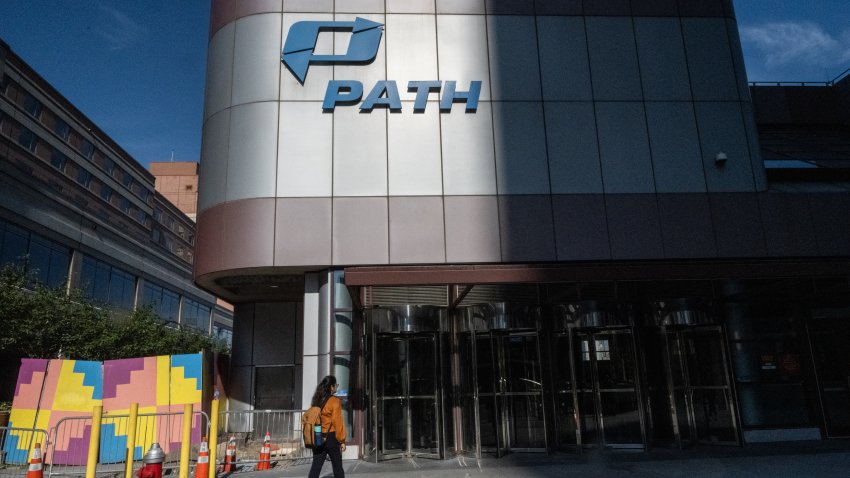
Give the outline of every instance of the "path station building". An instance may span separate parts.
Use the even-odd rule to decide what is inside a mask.
[[[229,391],[231,409],[304,409],[320,377],[332,373],[340,380],[352,458],[379,460],[408,456],[441,458],[596,447],[641,449],[850,436],[850,145],[850,80],[811,86],[749,86],[731,0],[501,0],[212,0],[194,272],[197,285],[236,305]]]

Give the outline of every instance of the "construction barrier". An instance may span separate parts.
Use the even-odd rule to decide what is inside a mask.
[[[46,444],[48,441],[48,434],[47,430],[9,427],[0,427],[0,477],[13,477],[18,476],[22,477],[26,476],[32,451],[36,443]]]
[[[49,445],[45,454],[48,476],[82,476],[85,472],[89,448],[88,440],[91,432],[92,416],[66,417],[58,421],[50,433]],[[139,413],[136,421],[133,459],[134,463],[133,471],[141,467],[141,461],[144,454],[154,442],[159,443],[167,455],[162,469],[179,469],[182,445],[183,412],[171,412],[169,413]],[[99,450],[95,472],[98,476],[104,474],[123,476],[129,454],[127,449],[129,428],[129,415],[104,414],[101,420]],[[192,428],[190,444],[190,455],[196,458],[202,437],[208,433],[209,421],[208,417],[204,412],[194,411],[192,419]]]
[[[299,460],[312,459],[312,452],[304,448],[301,433],[301,422],[302,410],[250,410],[248,411],[228,411],[219,413],[218,447],[210,452],[215,455],[217,464],[221,465],[219,469],[224,469],[227,453],[228,443],[232,436],[235,449],[236,465],[240,471],[269,469],[290,464]],[[267,434],[269,438],[268,458],[261,460],[261,453],[265,450],[264,442]]]

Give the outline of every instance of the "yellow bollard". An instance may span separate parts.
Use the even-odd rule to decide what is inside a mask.
[[[193,404],[184,404],[182,442],[181,447],[179,473],[179,478],[189,478],[189,465],[191,442],[192,423],[193,413]]]
[[[211,403],[210,428],[208,433],[209,439],[209,446],[212,458],[209,470],[209,478],[216,478],[217,468],[217,464],[216,460],[218,424],[219,404],[219,399],[213,399]]]
[[[130,408],[127,431],[127,457],[125,467],[125,478],[132,478],[134,458],[135,445],[136,429],[138,413],[138,403],[132,403]]]
[[[103,406],[94,406],[92,414],[92,423],[90,433],[90,439],[86,471],[86,478],[95,478],[96,470],[99,455],[100,435],[102,418]]]

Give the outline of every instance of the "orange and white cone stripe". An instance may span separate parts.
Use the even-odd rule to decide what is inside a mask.
[[[199,454],[195,470],[195,478],[208,478],[209,474],[210,459],[210,455],[206,437],[203,437],[199,449]]]
[[[236,445],[234,437],[230,437],[226,449],[225,460],[222,471],[225,472],[230,472],[235,471],[236,453]]]
[[[256,470],[271,470],[270,461],[270,436],[269,432],[267,432],[260,450],[260,456],[258,465]]]
[[[43,470],[41,450],[41,443],[36,443],[34,448],[32,451],[27,473],[26,478],[43,478]]]

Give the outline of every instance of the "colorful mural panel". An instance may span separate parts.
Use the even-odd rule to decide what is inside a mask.
[[[125,460],[128,435],[128,416],[131,404],[138,403],[139,408],[134,455],[139,460],[153,442],[159,442],[166,453],[179,449],[182,430],[182,413],[185,404],[192,404],[195,411],[200,411],[203,394],[203,354],[194,354],[137,358],[99,362],[64,360],[23,359],[21,364],[9,427],[55,430],[54,449],[44,456],[53,458],[55,464],[83,465],[87,456],[90,434],[90,422],[80,417],[90,417],[94,406],[103,405],[104,415],[101,428],[101,447],[100,460],[103,464]],[[24,463],[32,444],[11,432],[4,446],[7,462]],[[197,442],[202,433],[201,415],[196,413],[193,419],[193,442]]]

